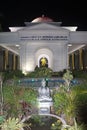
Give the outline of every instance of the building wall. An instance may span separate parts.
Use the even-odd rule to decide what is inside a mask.
[[[60,71],[67,68],[68,67],[67,56],[68,56],[67,51],[67,43],[60,41],[40,41],[36,42],[38,41],[31,42],[27,41],[28,42],[24,42],[24,44],[22,44],[20,52],[20,63],[21,61],[20,66],[21,64],[20,68],[24,71],[23,72],[35,71],[34,70],[37,65],[39,68],[39,60],[41,57],[42,56],[46,56],[46,57],[48,60],[48,67],[52,69],[54,72],[59,71]]]
[[[39,66],[39,60],[41,57],[42,56],[46,56],[46,57],[48,60],[48,67],[50,67],[54,72],[63,70],[68,68],[68,53],[67,44],[70,43],[74,45],[77,44],[82,44],[82,45],[87,43],[87,32],[81,31],[71,31],[67,29],[57,26],[53,24],[53,25],[46,23],[42,23],[34,25],[32,23],[32,26],[24,27],[20,28],[17,32],[4,32],[0,33],[0,44],[7,45],[16,46],[14,45],[19,44],[20,46],[20,54],[19,54],[20,58],[20,69],[23,71],[34,71],[35,67],[38,66]],[[69,67],[72,69],[83,69],[87,68],[87,64],[86,60],[87,54],[85,49],[85,51],[81,50],[79,50],[77,54],[76,50],[74,53],[73,51],[73,49],[78,49],[74,47],[71,50],[73,53],[69,54]],[[2,52],[0,56],[2,65],[0,66],[1,70],[6,70],[8,65],[11,70],[14,70],[19,68],[19,61],[16,54],[7,52],[6,50]]]

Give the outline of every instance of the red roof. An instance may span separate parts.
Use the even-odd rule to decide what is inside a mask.
[[[42,17],[35,18],[35,19],[31,21],[33,22],[53,22],[53,20],[51,19],[52,18],[46,17],[42,15]]]

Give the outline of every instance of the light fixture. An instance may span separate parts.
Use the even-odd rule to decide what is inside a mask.
[[[71,47],[72,45],[73,44],[68,44],[68,47]]]
[[[16,44],[16,47],[19,47],[21,45]]]

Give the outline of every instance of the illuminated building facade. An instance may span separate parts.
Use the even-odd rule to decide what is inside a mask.
[[[86,60],[87,56],[86,46],[87,42],[87,32],[85,31],[76,31],[77,27],[73,27],[67,26],[69,27],[61,26],[62,23],[60,22],[55,22],[51,19],[47,17],[43,16],[33,20],[32,22],[25,22],[25,26],[23,27],[9,27],[10,31],[11,32],[1,32],[0,35],[0,45],[2,50],[4,50],[5,51],[0,51],[1,52],[0,56],[2,60],[0,62],[2,63],[0,66],[0,70],[8,69],[5,67],[9,66],[10,69],[14,70],[18,69],[22,70],[23,73],[31,72],[34,71],[34,70],[36,66],[40,67],[45,66],[51,68],[54,72],[61,71],[70,67],[72,69],[85,69],[87,68],[87,64]]]

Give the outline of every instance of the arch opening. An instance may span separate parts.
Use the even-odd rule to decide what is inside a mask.
[[[48,59],[45,57],[41,57],[39,61],[39,66],[42,67],[47,67],[48,69]]]
[[[46,67],[53,69],[53,55],[52,51],[46,48],[42,48],[44,49],[40,49],[36,52],[35,57],[36,62],[36,66],[41,67],[45,66]]]

